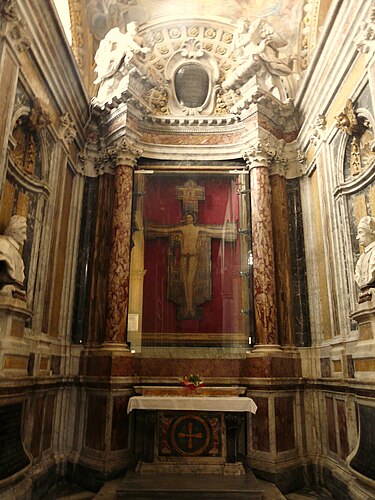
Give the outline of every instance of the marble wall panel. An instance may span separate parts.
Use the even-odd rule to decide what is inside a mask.
[[[92,277],[91,272],[92,259],[91,259],[94,249],[94,234],[96,223],[97,206],[98,178],[85,178],[82,206],[82,213],[77,260],[77,264],[75,294],[72,328],[72,342],[77,343],[83,342],[86,339],[88,322],[86,321],[90,302],[90,290]]]
[[[276,439],[276,449],[278,453],[281,452],[294,449],[295,447],[294,411],[294,397],[275,397],[275,417]]]
[[[309,303],[304,236],[303,225],[301,199],[301,195],[299,179],[292,179],[287,181],[287,189],[289,216],[290,254],[290,260],[292,280],[292,298],[293,310],[292,315],[294,326],[295,341],[297,346],[303,347],[307,347],[311,346],[311,334],[309,312]]]
[[[258,407],[256,415],[251,417],[252,435],[252,448],[259,451],[270,452],[269,423],[269,417],[268,402],[268,398],[256,396],[252,398]]]
[[[44,304],[42,322],[42,330],[44,333],[48,333],[49,327],[49,321],[50,313],[53,297],[53,282],[54,264],[58,239],[59,229],[57,224],[54,224],[52,230],[52,234],[49,252],[49,258],[47,268],[45,271],[47,275]],[[64,183],[61,178],[61,182],[58,181],[55,194],[56,200],[61,200],[63,193]],[[55,222],[59,220],[59,205],[56,203],[54,209],[53,219]]]
[[[111,447],[112,451],[124,449],[128,448],[129,434],[129,417],[127,414],[127,408],[129,397],[119,396],[113,397],[112,422]]]
[[[107,397],[94,394],[90,394],[87,399],[86,423],[85,440],[85,445],[89,448],[104,451],[105,447],[105,440],[107,400]]]
[[[318,181],[318,172],[316,169],[311,177],[311,192],[312,210],[313,226],[315,245],[315,263],[318,283],[320,294],[321,314],[321,334],[324,340],[330,339],[332,335],[331,326],[329,300],[327,278],[326,260],[324,239],[322,221],[322,215],[320,201],[320,195]]]
[[[41,442],[43,430],[43,424],[42,426],[45,401],[45,395],[36,395],[30,407],[31,415],[28,417],[33,419],[33,423],[30,446],[29,449],[34,458],[36,458],[40,455],[41,449]]]
[[[192,145],[201,146],[222,145],[222,134],[199,134],[195,133],[187,134],[170,134],[162,133],[155,134],[147,132],[142,135],[143,141],[149,144],[183,146]],[[226,144],[236,144],[241,139],[242,131],[238,133],[229,132],[225,134],[225,140]]]
[[[279,342],[280,345],[295,345],[294,325],[292,319],[292,292],[291,257],[289,226],[288,201],[287,195],[286,182],[285,178],[274,174],[271,178],[272,206],[272,223],[275,258],[276,293],[277,307]]]
[[[44,451],[50,448],[52,443],[52,433],[54,416],[55,400],[55,394],[49,394],[46,399],[44,416],[43,427],[42,451]]]
[[[58,329],[59,325],[64,276],[65,261],[67,246],[67,242],[70,216],[70,212],[74,175],[71,169],[68,167],[66,170],[65,180],[63,194],[63,198],[61,210],[58,242],[56,248],[56,254],[54,255],[55,265],[54,267],[55,271],[54,278],[53,297],[51,307],[51,313],[48,331],[48,334],[52,337],[58,337],[59,333]]]
[[[321,376],[325,378],[330,378],[331,376],[331,369],[330,358],[321,358],[320,360],[321,372]]]
[[[52,374],[55,375],[60,375],[61,369],[61,356],[53,355],[52,354],[51,361],[51,366]]]
[[[360,422],[360,426],[359,442],[357,450],[350,464],[352,468],[375,481],[375,462],[373,458],[375,455],[375,428],[374,424],[375,418],[375,408],[371,406],[366,406],[362,404],[358,404],[358,410]]]
[[[25,452],[22,442],[21,428],[22,426],[22,403],[4,405],[0,406],[0,481],[12,475],[21,470],[29,464],[29,459]]]
[[[355,373],[353,356],[352,355],[348,355],[346,356],[347,364],[347,368],[348,378],[354,378]]]
[[[93,252],[90,258],[91,275],[90,304],[88,318],[88,323],[87,340],[92,341],[103,341],[106,328],[106,313],[109,263],[112,229],[112,220],[114,196],[114,176],[110,175],[103,175],[99,179],[97,206],[97,212],[95,232],[95,237],[92,243],[93,247]]]
[[[209,377],[235,377],[240,375],[241,365],[241,360],[237,359],[176,359],[168,359],[167,363],[165,359],[155,359],[148,358],[144,359],[140,359],[140,364],[137,373],[145,377],[149,376],[160,377],[182,377],[188,373],[199,373],[202,378]]]
[[[345,401],[339,400],[336,401],[337,407],[338,425],[340,445],[340,456],[344,461],[349,454],[348,430],[347,426],[346,409]]]
[[[330,451],[337,453],[337,448],[336,427],[334,409],[334,403],[333,398],[329,397],[325,397],[326,405],[326,416],[327,422],[328,442],[328,446]]]

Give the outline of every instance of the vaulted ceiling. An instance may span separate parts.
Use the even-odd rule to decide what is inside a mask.
[[[289,42],[284,52],[293,58],[297,81],[301,79],[316,45],[320,30],[332,0],[153,0],[69,0],[72,31],[73,51],[90,95],[95,95],[97,88],[91,83],[95,80],[94,63],[94,56],[100,41],[110,29],[117,26],[125,33],[128,22],[135,21],[140,25],[140,31],[146,42],[154,48],[155,67],[162,73],[166,61],[178,42],[178,38],[194,37],[211,50],[221,66],[227,64],[228,46],[237,20],[242,17],[246,17],[251,21],[261,18],[266,19],[279,34]]]

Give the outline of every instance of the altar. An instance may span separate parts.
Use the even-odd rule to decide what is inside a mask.
[[[135,445],[137,460],[136,472],[141,474],[160,473],[188,473],[240,475],[245,473],[242,461],[245,452],[245,413],[256,413],[257,407],[253,400],[245,395],[245,388],[235,387],[200,387],[193,389],[182,387],[157,387],[136,387],[138,394],[129,399],[128,413],[135,411],[133,422],[136,430],[137,441]]]

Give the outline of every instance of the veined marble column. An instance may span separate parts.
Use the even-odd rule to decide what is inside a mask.
[[[256,348],[265,348],[270,349],[279,348],[278,342],[277,319],[274,250],[271,215],[271,201],[269,171],[270,158],[263,146],[259,144],[255,147],[251,148],[243,154],[244,158],[249,169],[250,181],[251,213],[253,264],[254,307],[255,315],[256,339]]]
[[[129,348],[126,342],[127,318],[129,295],[130,258],[131,246],[131,223],[133,180],[133,169],[141,152],[125,141],[109,153],[116,157],[115,186],[115,199],[112,226],[112,236],[108,284],[107,317],[105,344],[112,347],[116,344],[122,347]]]

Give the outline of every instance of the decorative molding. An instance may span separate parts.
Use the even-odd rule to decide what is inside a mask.
[[[303,14],[300,32],[301,34],[300,43],[299,64],[299,68],[302,73],[306,70],[312,54],[315,48],[316,42],[316,36],[318,17],[319,2],[315,0],[305,0],[303,7]]]
[[[0,30],[3,35],[8,32],[10,37],[14,42],[18,51],[21,52],[28,50],[31,46],[31,42],[25,20],[21,17],[20,17],[14,0],[0,0]]]
[[[337,123],[336,124],[337,127],[348,135],[353,136],[351,135],[359,133],[360,126],[354,109],[352,100],[348,99],[345,107],[343,111],[335,118]]]
[[[370,112],[364,108],[355,109],[352,101],[349,98],[343,112],[336,117],[337,122],[336,126],[347,135],[351,137],[350,166],[350,170],[351,176],[357,176],[364,170],[374,163],[375,155],[375,148],[374,127],[375,123],[374,118]]]
[[[375,6],[372,6],[369,13],[367,18],[361,25],[360,30],[356,37],[355,36],[354,42],[359,52],[371,55],[374,53],[375,49]]]
[[[36,129],[34,130],[40,131],[45,128],[51,124],[51,118],[48,112],[44,110],[39,98],[35,98],[33,101],[32,108],[30,114],[30,121],[31,125]]]
[[[64,113],[60,118],[59,120],[60,124],[60,135],[63,140],[69,145],[73,142],[77,135],[77,131],[74,122],[71,117],[69,113]]]
[[[217,83],[219,79],[220,73],[219,67],[215,58],[208,51],[204,49],[202,44],[198,39],[191,38],[186,40],[180,49],[174,52],[166,63],[164,75],[165,81],[169,84],[164,86],[169,96],[167,105],[171,114],[175,116],[183,115],[186,116],[193,115],[195,116],[212,114],[216,103],[216,94],[219,89]],[[187,106],[179,101],[176,83],[176,74],[178,70],[184,67],[185,71],[191,65],[201,68],[207,77],[207,92],[204,100],[201,105],[193,107]]]
[[[323,137],[324,137],[322,133],[326,128],[326,119],[324,114],[318,114],[317,119],[316,117],[315,127],[310,131],[309,136],[309,143],[315,146],[318,146],[323,139]]]

